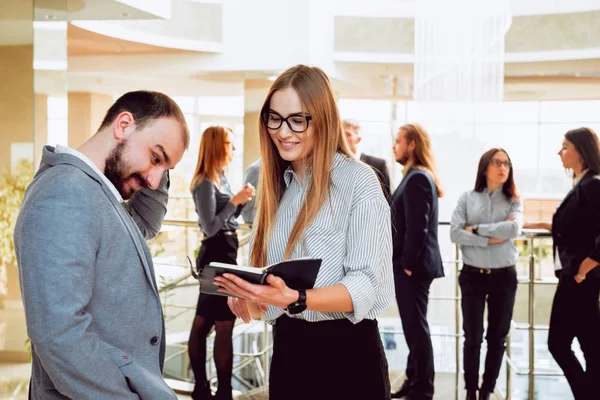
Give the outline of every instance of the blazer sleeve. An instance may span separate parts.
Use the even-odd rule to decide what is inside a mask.
[[[510,220],[493,223],[479,224],[478,229],[478,234],[489,238],[506,239],[512,239],[518,237],[523,227],[523,204],[521,200],[513,200],[510,207],[508,217],[512,217],[514,220]]]
[[[427,176],[421,173],[416,173],[407,180],[402,198],[406,224],[406,229],[404,237],[402,254],[399,259],[399,266],[403,269],[413,271],[426,245],[426,241],[429,229],[429,218],[433,203],[433,193],[429,179]]]
[[[124,207],[132,217],[145,239],[149,240],[155,237],[160,231],[165,216],[167,211],[168,193],[170,182],[169,170],[164,173],[158,188],[154,190],[147,188],[142,189],[135,193],[131,199],[123,203]]]
[[[255,200],[256,200],[256,196],[251,199],[247,201],[245,205],[241,209],[241,214],[245,222],[250,224],[253,222],[255,215],[255,209],[256,205]],[[258,179],[260,170],[259,166],[250,165],[246,171],[244,175],[244,184],[250,183],[256,188],[258,183]]]
[[[464,229],[467,223],[468,211],[468,202],[469,192],[465,192],[459,199],[451,219],[450,236],[451,242],[462,245],[469,246],[488,247],[489,239],[479,235],[477,235]]]
[[[600,178],[597,176],[593,178],[582,188],[582,192],[585,199],[590,217],[589,223],[596,227],[600,227]],[[595,239],[595,247],[589,257],[600,264],[600,234],[598,234]],[[597,233],[599,228],[596,228]]]
[[[224,207],[219,211],[216,210],[216,186],[208,179],[204,179],[192,191],[194,201],[199,214],[200,226],[207,236],[212,236],[219,232],[224,226],[227,220],[238,211],[238,207],[228,201]]]
[[[385,196],[388,201],[392,200],[391,199],[390,177],[387,165],[384,160],[381,166],[381,171],[380,169],[382,187]]]
[[[27,331],[36,354],[55,387],[65,397],[75,399],[93,398],[102,399],[140,399],[130,389],[116,362],[112,360],[107,351],[110,346],[88,329],[93,322],[93,316],[86,310],[94,291],[96,267],[95,260],[102,232],[98,216],[93,214],[89,204],[84,200],[90,196],[89,187],[65,180],[69,187],[53,182],[35,193],[37,197],[28,202],[26,209],[22,209],[15,229],[14,238],[27,326]]]

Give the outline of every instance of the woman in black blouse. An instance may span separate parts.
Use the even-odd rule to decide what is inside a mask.
[[[567,195],[554,214],[552,224],[525,224],[530,228],[546,228],[552,231],[553,240],[556,247],[555,262],[562,270],[553,303],[550,322],[548,341],[549,350],[564,373],[576,400],[587,399],[597,399],[600,387],[600,309],[599,305],[600,281],[600,202],[600,147],[597,135],[590,128],[580,128],[568,131],[565,135],[559,155],[565,168],[573,171],[574,187]],[[585,370],[571,349],[572,341],[577,338],[586,361]]]
[[[256,194],[254,188],[248,184],[234,196],[224,173],[225,167],[232,161],[235,148],[233,142],[233,133],[230,129],[220,126],[212,126],[203,131],[195,172],[190,186],[199,220],[199,226],[204,236],[196,261],[197,268],[201,268],[211,262],[221,262],[236,264],[238,245],[236,230],[240,227],[236,220],[244,204]],[[190,359],[196,382],[192,396],[194,400],[212,399],[211,392],[206,376],[206,338],[214,324],[216,332],[214,347],[214,355],[218,381],[217,399],[232,399],[231,382],[233,355],[232,336],[235,316],[227,306],[227,297],[199,294],[196,314],[190,334],[188,345]]]

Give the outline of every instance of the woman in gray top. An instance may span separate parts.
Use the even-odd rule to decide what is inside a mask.
[[[484,313],[486,300],[488,305],[487,350],[484,375],[479,395],[479,400],[487,400],[495,387],[505,349],[506,337],[509,332],[517,286],[517,278],[515,266],[518,256],[518,251],[511,240],[518,236],[522,228],[522,204],[514,182],[512,164],[506,150],[494,148],[481,155],[474,190],[464,193],[460,198],[452,217],[450,234],[452,242],[460,244],[464,265],[459,276],[462,298],[464,340],[464,376],[467,393],[466,400],[476,400],[479,386],[479,371],[480,351],[484,328]]]
[[[255,194],[253,186],[247,185],[234,196],[223,170],[232,160],[235,149],[233,142],[233,132],[228,128],[220,126],[213,126],[206,129],[202,135],[196,169],[190,187],[199,219],[198,224],[204,236],[196,261],[196,266],[200,269],[211,262],[221,262],[236,264],[238,245],[236,230],[240,227],[236,220],[242,207]],[[194,400],[211,399],[210,387],[206,379],[205,363],[206,359],[206,338],[212,326],[215,325],[216,335],[214,349],[215,363],[217,371],[218,384],[217,399],[232,399],[231,382],[233,353],[232,344],[232,334],[235,318],[228,306],[226,297],[200,294],[188,344],[189,355],[196,382],[192,396]]]

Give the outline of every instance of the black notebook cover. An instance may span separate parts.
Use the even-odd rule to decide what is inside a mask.
[[[285,281],[287,286],[293,289],[312,289],[316,279],[321,265],[322,259],[311,259],[305,258],[285,261],[262,268],[246,267],[223,263],[214,262],[207,265],[195,276],[200,282],[200,289],[201,293],[225,296],[229,294],[218,292],[218,288],[213,282],[215,277],[228,273],[233,274],[249,282],[256,284],[265,284],[268,273],[282,278]]]

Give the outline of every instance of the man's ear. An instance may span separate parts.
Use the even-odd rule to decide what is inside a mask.
[[[416,148],[416,142],[413,140],[408,143],[408,149],[412,151]]]
[[[114,138],[118,141],[128,138],[136,129],[135,120],[131,112],[127,111],[122,111],[116,118],[114,124],[114,128],[113,132]]]

